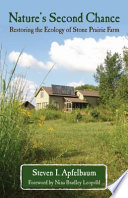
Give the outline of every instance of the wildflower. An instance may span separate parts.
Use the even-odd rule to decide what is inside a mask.
[[[33,115],[29,112],[27,112],[27,116],[30,117]]]
[[[119,109],[116,109],[116,114],[120,113],[119,112]]]
[[[51,127],[47,130],[50,132],[54,132],[55,131],[53,127]]]
[[[39,125],[40,127],[44,126],[44,122],[40,122]]]
[[[127,113],[128,112],[124,111],[124,114],[127,115]]]
[[[81,112],[81,115],[84,116],[85,114],[85,112]]]
[[[36,142],[33,146],[33,148],[38,148],[38,144]]]
[[[40,120],[44,121],[45,120],[45,116],[40,116]]]
[[[24,109],[22,109],[22,113],[23,115],[27,115],[27,111]]]
[[[57,137],[55,133],[53,136],[53,138],[56,138]]]

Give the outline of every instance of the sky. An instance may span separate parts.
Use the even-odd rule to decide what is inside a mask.
[[[27,89],[29,90],[29,100],[36,88],[40,86],[45,76],[51,67],[55,64],[54,69],[50,72],[43,85],[46,86],[50,86],[54,84],[76,86],[86,84],[90,84],[97,85],[94,79],[94,75],[96,72],[97,65],[103,64],[107,51],[116,52],[122,54],[124,46],[128,47],[128,41],[127,37],[128,29],[128,11],[127,13],[128,4],[127,0],[118,1],[112,0],[105,1],[97,0],[98,1],[90,0],[91,1],[81,0],[78,1],[70,0],[61,1],[57,0],[52,1],[48,0],[46,1],[38,0],[34,1],[26,0],[18,1],[14,0],[8,1],[4,0],[0,9],[0,42],[2,46],[2,60],[7,51],[6,59],[9,73],[17,60],[17,58],[22,50],[24,50],[19,60],[17,70],[16,69],[17,74],[24,74],[27,85]],[[97,13],[98,17],[113,16],[120,16],[120,23],[115,22],[101,23],[95,22],[91,23],[86,20],[85,15],[90,12]],[[68,22],[64,23],[60,22],[49,22],[50,15],[48,14],[56,12],[56,17],[61,16],[75,16],[79,17],[83,12],[83,22]],[[12,22],[9,22],[9,12],[12,12],[14,16],[17,11],[19,16],[40,16],[40,22],[36,23],[16,22],[12,19]],[[30,32],[10,32],[10,26],[14,29],[22,28],[31,29],[39,28],[43,30],[43,32],[34,32],[34,35]],[[45,26],[48,29],[54,28],[59,29],[64,29],[64,33],[52,32],[44,32]],[[73,28],[83,29],[87,29],[87,32],[73,32]],[[107,27],[114,29],[119,29],[119,32],[107,32]],[[94,29],[105,29],[105,32],[93,32]],[[41,22],[41,16],[46,16],[46,22]],[[71,27],[71,32],[67,32],[65,31]],[[90,14],[90,18],[91,20],[94,16]],[[89,31],[90,26],[93,30]],[[17,79],[22,77],[16,77]]]

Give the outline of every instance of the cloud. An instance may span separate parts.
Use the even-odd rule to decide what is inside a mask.
[[[83,81],[78,81],[80,82],[74,82],[68,83],[68,86],[76,87],[81,86],[85,84]]]
[[[122,50],[124,46],[128,47],[128,40],[126,37],[122,36],[117,37],[113,36],[108,36],[103,39],[96,40],[93,38],[84,38],[86,39],[80,38],[68,39],[64,41],[64,44],[60,45],[59,43],[55,42],[51,43],[51,48],[49,53],[52,60],[53,61],[57,63],[60,67],[63,67],[71,70],[84,71],[94,72],[96,69],[98,65],[103,63],[106,56],[107,51],[111,51],[112,53],[117,52],[122,55]]]
[[[20,96],[20,99],[21,97],[23,101],[27,100],[29,101],[33,99],[34,99],[34,95],[37,88],[38,87],[37,84],[32,81],[30,81],[24,78],[20,77],[17,77],[13,80],[12,85],[12,93],[15,95]]]
[[[45,63],[41,61],[39,61],[34,57],[31,55],[26,53],[22,53],[22,54],[19,60],[18,65],[22,67],[28,67],[26,68],[30,67],[37,68],[46,69],[46,70],[50,69],[53,64],[53,63],[49,61]],[[17,60],[20,54],[20,52],[12,51],[9,55],[8,57],[11,62],[15,63]]]

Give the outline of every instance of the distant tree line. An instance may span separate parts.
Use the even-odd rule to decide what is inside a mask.
[[[92,85],[88,84],[84,84],[86,85],[79,86],[74,89],[79,90],[88,90],[92,91],[93,90],[98,91],[99,89],[99,87],[97,86]]]

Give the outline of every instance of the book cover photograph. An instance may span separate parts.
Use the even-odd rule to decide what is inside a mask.
[[[23,0],[18,2],[16,0],[8,1],[6,0],[2,2],[0,16],[0,198],[7,198],[96,198],[128,198],[128,140],[128,33],[127,26],[128,22],[127,1],[90,1],[66,1],[43,1],[39,0],[35,1],[27,1]]]

